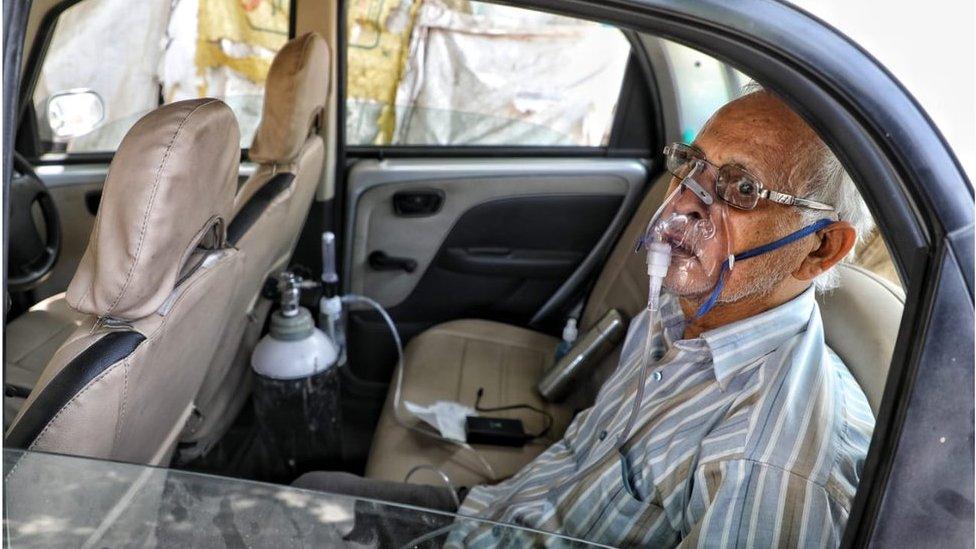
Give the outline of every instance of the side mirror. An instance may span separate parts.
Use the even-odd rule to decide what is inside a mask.
[[[47,100],[47,119],[55,141],[62,142],[84,135],[96,129],[105,117],[105,109],[103,100],[97,92],[89,89],[73,89],[54,94]]]

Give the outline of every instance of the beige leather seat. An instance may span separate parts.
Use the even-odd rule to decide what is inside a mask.
[[[840,273],[840,287],[819,296],[818,300],[824,321],[825,337],[828,345],[844,362],[865,393],[873,412],[877,415],[904,309],[905,293],[900,287],[872,271],[856,265],[844,263],[836,267]]]
[[[268,73],[262,118],[250,149],[250,159],[258,164],[257,170],[240,188],[235,199],[235,216],[228,230],[228,240],[243,253],[245,265],[238,292],[225,306],[231,311],[228,327],[196,401],[196,410],[181,437],[180,459],[191,459],[207,451],[224,433],[245,403],[250,389],[249,358],[259,337],[271,304],[259,295],[265,280],[287,266],[296,245],[322,174],[324,159],[324,143],[317,131],[327,101],[329,88],[329,54],[327,44],[318,34],[309,33],[289,42],[277,53]]]
[[[65,294],[61,293],[35,304],[30,311],[10,323],[6,326],[4,336],[6,343],[5,349],[4,382],[5,387],[3,416],[5,431],[13,420],[46,365],[55,352],[84,321],[87,316],[69,307],[65,299]]]
[[[604,359],[590,378],[578,384],[564,404],[544,403],[533,389],[542,371],[551,361],[558,339],[521,328],[480,320],[459,320],[436,326],[414,338],[405,349],[403,399],[423,405],[439,400],[453,400],[472,406],[479,386],[486,388],[484,407],[526,403],[544,407],[558,418],[549,439],[558,439],[574,410],[590,406],[600,386],[616,366],[620,347]],[[864,389],[875,412],[880,401],[904,303],[904,295],[898,287],[863,269],[842,263],[840,288],[819,297],[828,345],[843,359]],[[471,452],[433,440],[404,427],[394,418],[392,389],[375,432],[366,471],[366,477],[401,481],[415,465],[430,464],[447,473],[456,485],[467,486],[500,480],[513,474],[547,447],[549,442],[513,449],[485,446],[474,446],[495,470],[495,479],[490,478]],[[609,309],[615,309],[630,320],[647,302],[647,275],[643,257],[633,252],[633,244],[662,199],[666,183],[659,180],[642,202],[607,261],[589,297],[580,322],[581,333],[596,324]],[[433,472],[422,470],[411,476],[411,482],[443,484]],[[532,414],[517,410],[509,415],[532,421]],[[525,425],[528,432],[539,427],[530,422]]]
[[[231,215],[239,160],[239,131],[234,113],[220,100],[204,99],[173,103],[144,116],[127,133],[113,159],[89,244],[64,299],[78,315],[76,328],[55,351],[6,434],[5,443],[13,447],[152,464],[166,464],[190,411],[227,319],[225,304],[233,295],[243,267],[241,254],[226,245],[226,224]]]
[[[245,254],[244,278],[230,308],[234,310],[211,369],[207,373],[186,431],[181,437],[181,457],[191,459],[206,451],[224,433],[247,399],[250,380],[247,364],[271,304],[259,296],[263,281],[285,266],[292,254],[322,173],[325,145],[315,130],[327,100],[329,85],[329,53],[325,40],[311,32],[289,42],[278,52],[268,73],[262,118],[250,150],[250,159],[258,164],[257,170],[237,191],[234,202],[234,214],[228,230],[228,240]],[[4,430],[8,427],[54,352],[78,324],[81,316],[66,305],[63,292],[38,304],[6,326],[5,370],[7,374],[4,398]]]

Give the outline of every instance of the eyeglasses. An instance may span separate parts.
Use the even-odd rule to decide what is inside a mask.
[[[742,166],[735,164],[728,164],[718,167],[708,161],[703,152],[695,147],[673,142],[664,149],[667,170],[681,181],[694,171],[697,166],[710,167],[718,173],[715,179],[715,188],[717,196],[733,207],[744,210],[753,210],[762,198],[784,205],[802,207],[816,210],[833,211],[834,207],[824,203],[766,189],[758,179],[747,172]]]

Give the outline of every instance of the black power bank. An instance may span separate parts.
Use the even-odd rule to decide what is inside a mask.
[[[466,431],[466,439],[468,443],[515,447],[520,447],[524,446],[529,437],[525,434],[522,421],[517,419],[476,416],[467,416],[465,425]]]

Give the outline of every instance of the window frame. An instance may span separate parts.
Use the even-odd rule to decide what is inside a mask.
[[[66,10],[86,0],[62,0],[45,13],[40,22],[26,60],[18,96],[18,103],[15,114],[16,126],[14,149],[35,166],[110,163],[116,151],[95,151],[55,153],[41,151],[41,147],[33,96],[58,20]],[[296,0],[289,0],[288,40],[294,39],[296,30]],[[249,148],[241,147],[241,162],[248,160]]]
[[[346,166],[346,160],[396,158],[594,158],[603,157],[648,159],[656,156],[663,145],[663,123],[658,92],[649,59],[635,32],[613,25],[628,40],[630,51],[617,99],[607,146],[487,145],[455,145],[413,144],[365,145],[349,144],[346,139],[348,44],[348,0],[338,0],[338,53],[336,61],[337,79],[337,123],[338,166]],[[638,91],[639,86],[648,92],[649,116],[632,117],[625,101]],[[637,139],[621,139],[620,129],[632,123],[634,119],[646,120]],[[524,9],[544,12],[534,7],[518,6]],[[478,0],[498,4],[494,0]],[[589,22],[594,20],[572,16]],[[632,70],[631,64],[636,64],[637,70]]]

